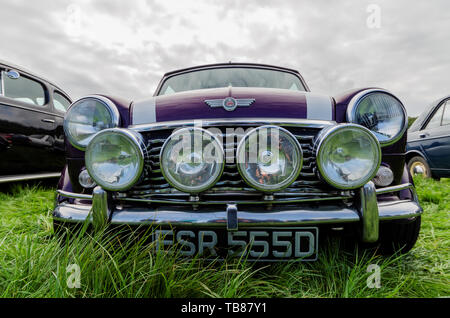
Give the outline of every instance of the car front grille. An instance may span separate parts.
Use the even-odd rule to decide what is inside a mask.
[[[342,200],[350,198],[350,193],[336,190],[332,188],[320,179],[316,170],[316,159],[313,151],[314,141],[321,128],[286,126],[285,128],[295,136],[301,145],[303,153],[303,165],[299,176],[289,187],[269,195],[250,187],[243,179],[238,171],[236,163],[230,163],[226,160],[224,171],[220,179],[212,188],[195,196],[179,191],[171,186],[162,175],[160,165],[160,152],[165,141],[172,133],[173,129],[163,129],[141,132],[147,148],[147,152],[143,177],[139,183],[127,192],[118,194],[120,198],[126,201],[160,204],[188,204],[195,205],[226,204],[232,202],[242,204],[291,204],[321,200]],[[234,142],[230,144],[226,144],[227,137],[231,137],[226,127],[214,126],[220,129],[224,146],[226,158],[235,156],[238,141],[243,135],[232,135]]]

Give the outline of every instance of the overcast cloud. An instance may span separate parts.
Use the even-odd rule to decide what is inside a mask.
[[[93,93],[105,93],[133,99],[141,99],[152,95],[161,76],[167,71],[202,64],[231,61],[267,63],[294,68],[300,71],[313,91],[332,95],[354,87],[376,86],[386,88],[398,96],[406,105],[409,115],[417,115],[431,102],[450,93],[450,4],[448,0],[423,1],[363,1],[359,0],[337,1],[240,1],[236,0],[130,1],[106,0],[94,1],[14,0],[0,0],[0,58],[25,67],[57,83],[74,98]],[[371,3],[380,7],[380,28],[369,28],[366,21],[373,12],[366,11]]]

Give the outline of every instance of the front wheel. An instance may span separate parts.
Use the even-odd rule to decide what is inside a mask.
[[[390,255],[399,252],[403,254],[411,250],[418,238],[421,225],[421,216],[418,216],[413,219],[389,221],[389,222],[380,224],[380,233],[378,245],[382,254]]]
[[[413,176],[418,175],[422,175],[425,177],[430,178],[431,176],[431,170],[426,160],[423,158],[419,156],[414,156],[416,157],[411,158],[408,163],[408,169],[412,177]]]

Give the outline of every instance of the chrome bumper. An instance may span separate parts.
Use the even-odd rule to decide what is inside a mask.
[[[199,212],[188,212],[180,208],[156,208],[152,209],[139,207],[128,208],[112,211],[107,193],[99,187],[94,189],[93,195],[78,194],[58,191],[59,195],[64,197],[88,200],[92,200],[92,205],[72,204],[63,202],[56,206],[53,215],[55,220],[70,222],[83,222],[87,220],[93,224],[95,228],[101,228],[108,224],[151,225],[167,225],[185,227],[222,227],[232,231],[242,228],[260,226],[297,226],[317,224],[338,224],[352,222],[360,222],[362,229],[362,241],[367,242],[374,242],[378,240],[379,221],[416,217],[422,213],[413,184],[405,184],[376,190],[373,183],[369,182],[360,190],[358,203],[354,206],[348,207],[326,203],[319,205],[304,205],[300,208],[294,207],[273,208],[270,212],[263,211],[241,210],[234,204],[228,204],[226,209],[221,211],[213,210],[203,210]],[[409,188],[413,195],[413,200],[402,200],[381,202],[377,202],[377,195],[401,191]]]

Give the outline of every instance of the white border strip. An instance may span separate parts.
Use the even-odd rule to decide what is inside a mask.
[[[132,125],[143,124],[155,123],[156,121],[156,105],[155,98],[152,98],[147,100],[139,102],[133,104],[132,115]]]
[[[331,120],[332,120],[332,115],[333,105],[331,97],[308,92],[309,93],[305,93],[306,100],[307,104],[307,119]]]

